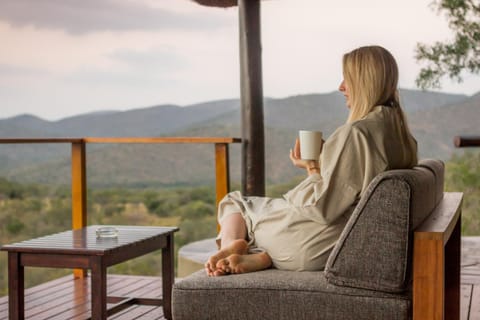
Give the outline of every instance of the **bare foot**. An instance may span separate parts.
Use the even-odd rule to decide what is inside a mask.
[[[227,246],[221,249],[215,254],[209,258],[205,265],[205,270],[209,276],[216,276],[224,274],[224,270],[218,270],[216,266],[219,261],[232,255],[233,254],[238,254],[242,255],[248,253],[248,245],[246,241],[242,239],[237,239],[232,242]]]
[[[216,266],[218,271],[214,274],[215,276],[219,275],[245,273],[258,271],[263,270],[268,268],[272,266],[272,261],[269,255],[265,251],[260,253],[248,254],[233,254],[223,259],[219,260]]]

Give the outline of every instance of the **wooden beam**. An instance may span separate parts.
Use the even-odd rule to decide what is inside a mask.
[[[480,136],[455,136],[454,139],[454,143],[455,147],[459,148],[464,147],[480,147]]]
[[[265,191],[264,119],[263,112],[262,64],[261,55],[261,45],[260,0],[238,0],[239,9],[240,49],[241,99],[242,119],[242,192],[246,195],[265,196]]]
[[[85,143],[101,143],[108,144],[112,143],[117,144],[183,144],[204,144],[227,143],[237,143],[241,142],[241,138],[227,137],[85,137],[83,139]]]

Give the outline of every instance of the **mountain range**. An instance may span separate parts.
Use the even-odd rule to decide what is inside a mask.
[[[230,99],[202,103],[188,106],[162,105],[124,111],[106,111],[84,114],[55,121],[49,121],[30,115],[22,115],[0,120],[0,137],[74,137],[97,136],[119,137],[130,136],[241,136],[240,100]],[[131,187],[210,184],[214,179],[214,158],[213,146],[207,145],[162,145],[102,145],[87,146],[87,179],[89,187]],[[326,138],[346,120],[348,113],[343,96],[338,92],[320,94],[303,94],[279,99],[265,98],[264,103],[266,171],[267,183],[284,183],[303,173],[291,165],[288,154],[299,129],[314,129],[323,131]],[[412,131],[418,142],[420,157],[448,160],[456,150],[452,143],[454,135],[472,135],[480,133],[480,93],[470,96],[465,95],[401,89],[399,94]],[[16,181],[68,185],[70,181],[70,145],[30,145],[0,145],[0,175]],[[231,167],[232,181],[240,181],[240,145],[231,145]]]

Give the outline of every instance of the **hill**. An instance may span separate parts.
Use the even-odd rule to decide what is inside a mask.
[[[114,111],[81,115],[52,122],[26,115],[0,120],[0,133],[3,137],[26,136],[34,137],[89,136],[240,136],[240,103],[237,99],[208,102],[184,107],[169,105],[138,109],[121,112]],[[96,145],[88,147],[87,160],[88,184],[95,187],[120,186],[157,186],[212,183],[214,176],[212,145],[177,146],[173,145]],[[348,113],[343,96],[337,92],[322,94],[310,94],[281,98],[265,98],[264,108],[266,135],[266,170],[267,182],[284,182],[301,173],[298,169],[293,168],[288,158],[288,153],[298,129],[320,129],[328,136],[346,119]],[[478,133],[480,95],[470,96],[410,90],[400,90],[401,98],[413,131],[419,143],[420,157],[432,157],[447,160],[454,151],[452,140],[454,135]],[[70,170],[70,150],[68,145],[63,146],[47,145],[38,146],[0,145],[0,175],[19,181],[64,184],[69,184]],[[238,182],[240,171],[240,145],[233,145],[231,149],[231,165],[232,179]]]

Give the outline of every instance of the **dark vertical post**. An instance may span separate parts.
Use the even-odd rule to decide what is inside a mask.
[[[241,90],[242,130],[242,190],[245,195],[265,196],[265,167],[264,134],[263,99],[262,76],[261,49],[260,0],[238,0],[239,12],[240,46]]]

